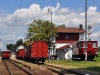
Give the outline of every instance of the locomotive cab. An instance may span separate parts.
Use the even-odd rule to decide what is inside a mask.
[[[92,59],[92,61],[95,57],[96,56],[98,55],[98,45],[97,41],[93,41],[89,40],[88,42],[87,40],[87,46],[85,48],[85,41],[78,41],[74,43],[73,44],[73,51],[72,49],[73,53],[73,56],[72,54],[73,58],[78,58],[85,59],[85,55],[87,51],[87,57],[88,59]]]
[[[7,51],[2,51],[2,59],[10,59],[11,54],[10,51],[11,50],[5,50]]]

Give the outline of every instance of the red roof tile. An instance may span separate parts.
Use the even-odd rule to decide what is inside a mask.
[[[69,45],[65,45],[59,48],[56,49],[58,50],[64,50],[65,48],[69,48],[71,46]]]
[[[85,33],[85,31],[82,27],[81,29],[77,28],[57,28],[57,32],[60,33]]]

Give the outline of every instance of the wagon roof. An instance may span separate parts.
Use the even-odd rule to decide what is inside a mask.
[[[18,47],[17,47],[16,51],[18,51],[20,49],[25,49],[24,46],[20,46]]]
[[[11,51],[9,50],[2,50],[2,52],[10,51],[9,52]]]
[[[37,42],[41,42],[39,41],[44,42],[47,44],[49,44],[45,41],[41,40],[36,40],[38,41],[35,41],[28,45],[29,46]]]
[[[20,46],[16,49],[24,49],[24,46]]]

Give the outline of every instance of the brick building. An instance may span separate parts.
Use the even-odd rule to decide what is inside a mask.
[[[82,40],[84,39],[84,35],[85,31],[82,27],[82,25],[79,25],[79,28],[57,28],[57,33],[58,37],[55,38],[55,48],[53,52],[54,55],[58,55],[56,56],[60,59],[69,59],[69,56],[71,59],[72,52],[71,45],[72,43],[77,41]]]

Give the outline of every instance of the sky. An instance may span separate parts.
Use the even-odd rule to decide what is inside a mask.
[[[43,20],[51,20],[51,15],[49,11],[48,13],[48,9],[49,7],[52,11],[52,22],[57,25],[64,24],[67,26],[65,27],[79,27],[80,24],[82,24],[84,29],[85,29],[85,0],[0,0],[0,46],[1,50],[6,49],[6,47],[5,45],[12,43],[14,43],[19,39],[21,38],[24,39],[28,29],[28,24],[29,24],[34,20],[42,19]],[[91,27],[90,31],[92,34],[90,36],[91,39],[97,40],[99,45],[97,46],[100,46],[100,13],[100,0],[86,0],[88,1],[87,4],[87,25],[91,25],[92,29]]]

